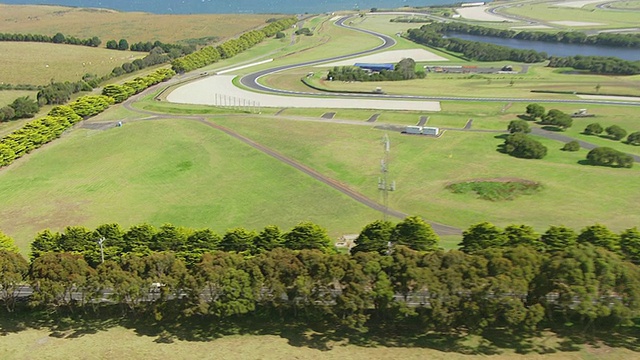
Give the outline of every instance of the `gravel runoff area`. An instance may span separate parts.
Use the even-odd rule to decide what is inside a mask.
[[[606,100],[627,101],[632,101],[636,102],[640,101],[640,97],[624,96],[617,96],[595,95],[578,95],[579,98],[590,100]]]
[[[605,25],[602,23],[587,22],[573,21],[568,20],[564,21],[551,21],[550,23],[558,25],[567,26],[592,26]]]
[[[564,1],[552,4],[555,6],[562,7],[578,8],[581,8],[587,5],[595,3],[610,2],[610,0],[584,0],[580,1]]]
[[[235,75],[215,75],[188,83],[172,91],[167,97],[167,101],[175,103],[221,106],[242,106],[320,108],[335,109],[339,108],[348,109],[412,110],[417,111],[441,111],[440,102],[419,100],[414,101],[404,100],[364,99],[344,96],[332,98],[304,97],[303,93],[290,96],[269,94],[253,92],[236,87],[232,81]]]
[[[487,12],[489,6],[475,6],[471,7],[457,8],[455,10],[462,17],[466,19],[480,21],[503,22],[514,22],[514,20],[491,13]]]
[[[424,49],[406,49],[404,50],[394,50],[377,53],[356,58],[318,65],[314,66],[317,67],[351,66],[355,63],[397,63],[405,58],[410,58],[417,62],[436,61],[449,61],[449,60]]]

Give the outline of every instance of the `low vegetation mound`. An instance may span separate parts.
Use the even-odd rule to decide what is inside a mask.
[[[503,178],[499,179],[473,180],[448,184],[446,188],[454,193],[463,194],[473,192],[477,194],[478,198],[491,201],[495,201],[512,200],[521,195],[531,195],[538,191],[542,188],[541,184],[536,182],[522,179]]]

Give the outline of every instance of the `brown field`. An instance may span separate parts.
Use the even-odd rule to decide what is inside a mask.
[[[468,355],[456,352],[436,350],[428,347],[414,346],[360,346],[350,345],[348,340],[323,340],[323,334],[312,332],[291,337],[284,335],[232,335],[206,341],[187,341],[175,339],[171,344],[156,343],[157,337],[147,333],[121,327],[115,327],[96,331],[71,331],[54,333],[45,328],[33,329],[7,333],[0,340],[0,352],[4,359],[72,359],[76,358],[91,359],[122,359],[126,358],[151,359],[296,359],[302,360],[321,359],[359,360],[364,359],[407,359],[471,360],[476,359],[501,360],[513,359],[518,360],[567,360],[590,359],[620,360],[637,358],[638,353],[626,349],[614,348],[601,344],[592,345],[576,345],[568,351],[560,351],[561,346],[558,338],[551,336],[534,340],[534,348],[547,350],[548,354],[541,354],[535,351],[524,354],[518,354],[512,349],[494,349],[497,354]],[[469,351],[482,349],[483,345],[471,340]]]
[[[74,8],[57,6],[11,5],[0,4],[0,32],[11,33],[28,33],[53,35],[58,32],[81,38],[89,38],[97,35],[102,41],[103,47],[109,39],[118,40],[122,38],[128,39],[129,43],[143,41],[159,41],[171,43],[181,40],[215,36],[221,39],[237,35],[247,30],[264,25],[266,20],[281,15],[253,14],[232,15],[226,14],[162,15],[137,12],[121,12],[105,9]]]

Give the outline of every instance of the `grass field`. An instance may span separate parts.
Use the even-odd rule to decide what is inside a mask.
[[[46,328],[32,329],[6,333],[0,341],[0,355],[5,360],[30,359],[69,359],[74,358],[97,359],[115,358],[170,359],[294,359],[307,360],[320,359],[324,360],[415,359],[454,360],[472,359],[505,360],[509,359],[524,360],[576,360],[580,359],[595,360],[624,360],[638,358],[638,353],[625,349],[610,347],[600,343],[592,345],[572,345],[569,351],[564,350],[563,340],[551,335],[532,340],[532,348],[546,349],[546,355],[534,352],[524,355],[516,353],[513,349],[486,349],[487,344],[473,337],[462,340],[460,346],[470,351],[497,351],[494,355],[470,355],[449,351],[440,351],[423,344],[358,346],[349,344],[348,340],[333,340],[325,339],[323,334],[310,331],[305,334],[288,334],[284,328],[280,334],[266,335],[231,335],[205,341],[194,341],[176,340],[169,344],[156,343],[157,336],[122,327],[110,327],[108,328],[86,332],[80,331],[80,336],[53,336],[52,331]]]
[[[380,87],[388,94],[473,97],[501,97],[547,99],[579,99],[573,94],[532,93],[530,90],[596,93],[596,88],[599,84],[599,94],[635,96],[640,96],[640,76],[569,75],[559,73],[554,69],[539,65],[532,65],[526,74],[470,74],[428,73],[426,78],[402,81],[360,82],[326,81],[326,71],[318,71],[313,78],[308,79],[314,86],[333,91],[355,91],[370,92],[376,87]],[[475,65],[475,66],[500,68],[509,63],[473,63],[452,63],[452,65]],[[296,75],[300,75],[303,69],[299,69]]]
[[[398,183],[398,188],[390,197],[390,207],[411,214],[417,214],[431,220],[464,228],[481,221],[490,221],[502,226],[514,223],[530,224],[543,232],[550,225],[560,223],[578,229],[599,221],[617,231],[637,225],[640,220],[637,193],[633,190],[640,179],[640,170],[636,168],[628,170],[585,166],[578,163],[586,157],[587,150],[571,153],[561,152],[562,142],[540,139],[549,149],[549,155],[541,161],[516,159],[498,152],[497,148],[503,141],[494,133],[473,133],[449,131],[439,139],[428,138],[389,133],[392,145],[390,176]],[[267,145],[357,189],[364,194],[374,198],[378,197],[376,184],[379,174],[379,162],[383,151],[379,142],[384,132],[367,127],[277,120],[261,120],[259,125],[236,118],[219,121],[224,125],[232,128],[254,140]],[[496,178],[515,177],[542,183],[543,189],[540,193],[509,201],[493,203],[477,199],[474,195],[451,194],[445,187],[447,183],[482,178]],[[603,190],[594,192],[594,186]]]
[[[4,83],[19,84],[46,85],[51,81],[79,81],[85,73],[96,74],[100,76],[110,73],[112,69],[126,62],[130,62],[138,58],[144,57],[145,53],[104,49],[81,46],[41,43],[7,42],[0,42],[0,61],[3,65],[0,69],[0,78]]]
[[[118,40],[125,37],[130,43],[142,41],[159,41],[171,43],[183,40],[215,36],[221,39],[231,37],[250,29],[264,25],[267,19],[279,16],[278,15],[260,14],[206,14],[184,15],[162,15],[137,12],[121,12],[103,9],[76,8],[56,6],[10,5],[0,4],[1,19],[0,24],[0,32],[13,33],[27,33],[44,34],[52,36],[58,32],[81,38],[89,38],[97,35],[102,41],[103,47],[109,39]],[[87,22],[87,18],[91,18],[91,22]]]
[[[520,16],[529,19],[534,19],[544,23],[548,23],[556,21],[576,21],[590,23],[594,23],[593,25],[581,26],[563,26],[556,24],[553,25],[560,28],[572,28],[576,30],[596,29],[637,27],[640,12],[629,9],[626,11],[615,11],[599,9],[594,6],[597,4],[590,4],[580,8],[573,8],[556,6],[554,2],[530,2],[522,4],[503,8],[501,12]]]
[[[117,222],[126,227],[143,222],[159,225],[168,222],[189,227],[208,227],[222,233],[233,226],[259,230],[266,225],[275,224],[287,229],[301,221],[310,220],[330,229],[330,234],[337,238],[342,231],[357,232],[367,223],[381,217],[378,213],[354,202],[336,191],[221,133],[200,123],[183,120],[162,120],[161,121],[128,123],[123,127],[103,131],[78,129],[29,156],[0,171],[0,229],[16,238],[19,247],[25,251],[36,232],[48,228],[59,230],[68,225],[85,225],[91,227],[108,222]]]

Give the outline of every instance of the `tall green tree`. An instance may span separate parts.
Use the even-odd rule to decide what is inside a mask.
[[[397,245],[402,245],[418,251],[427,251],[436,249],[439,241],[439,238],[430,225],[426,223],[423,219],[417,216],[411,216],[406,218],[397,224],[396,225],[390,237],[391,242]]]
[[[543,234],[541,236],[541,240],[545,247],[547,251],[557,251],[562,250],[568,247],[574,246],[577,242],[577,235],[575,231],[565,226],[550,226],[548,230]]]
[[[526,109],[526,113],[530,118],[531,120],[535,120],[536,118],[540,118],[544,115],[546,111],[544,107],[536,103],[531,104],[527,105]]]
[[[21,255],[14,251],[5,249],[0,249],[0,299],[8,312],[13,312],[15,307],[16,302],[19,289],[27,282],[27,278],[29,267],[28,263]]]
[[[540,240],[540,235],[531,226],[525,225],[510,225],[504,228],[504,234],[507,239],[505,245],[509,247],[515,247],[520,245],[524,245],[529,246],[537,250],[541,250],[544,246]]]
[[[254,231],[250,231],[243,228],[235,228],[227,231],[224,235],[219,245],[220,250],[231,252],[245,252],[253,250],[253,244],[254,240],[257,235]]]
[[[34,116],[39,110],[39,106],[36,100],[31,99],[29,96],[22,96],[24,97],[19,97],[14,100],[9,106],[14,110],[14,115],[13,117],[18,119],[23,118],[30,118]]]
[[[360,252],[376,252],[384,255],[388,249],[388,244],[391,240],[391,236],[394,230],[394,226],[390,221],[376,220],[363,228],[355,242],[355,246],[351,249],[351,253],[354,254]]]
[[[474,253],[483,249],[494,247],[502,247],[507,243],[508,239],[503,230],[488,222],[483,222],[478,224],[473,225],[463,232],[462,242],[459,244],[460,250],[466,253]]]
[[[589,226],[583,229],[577,238],[577,243],[587,243],[591,244],[595,246],[602,247],[610,251],[614,252],[619,250],[620,244],[620,237],[616,234],[609,230],[606,226],[599,224],[594,224],[596,225]]]
[[[515,132],[524,133],[530,133],[531,131],[529,124],[524,120],[516,119],[518,120],[512,120],[509,124],[507,128],[507,130],[511,133],[517,133]]]
[[[270,251],[278,247],[282,246],[284,240],[283,237],[283,233],[279,227],[275,225],[271,225],[265,227],[254,239],[253,243],[254,247],[254,251],[261,252]]]
[[[637,227],[635,227],[626,230],[620,234],[620,249],[623,255],[632,262],[637,265],[640,265],[640,232]]]
[[[332,251],[333,247],[333,242],[329,237],[326,230],[318,225],[311,222],[301,222],[284,235],[284,246],[289,249],[295,250],[310,249],[317,249],[326,252]]]
[[[0,231],[0,251],[2,250],[6,251],[15,252],[19,252],[19,250],[14,241],[12,238]]]

